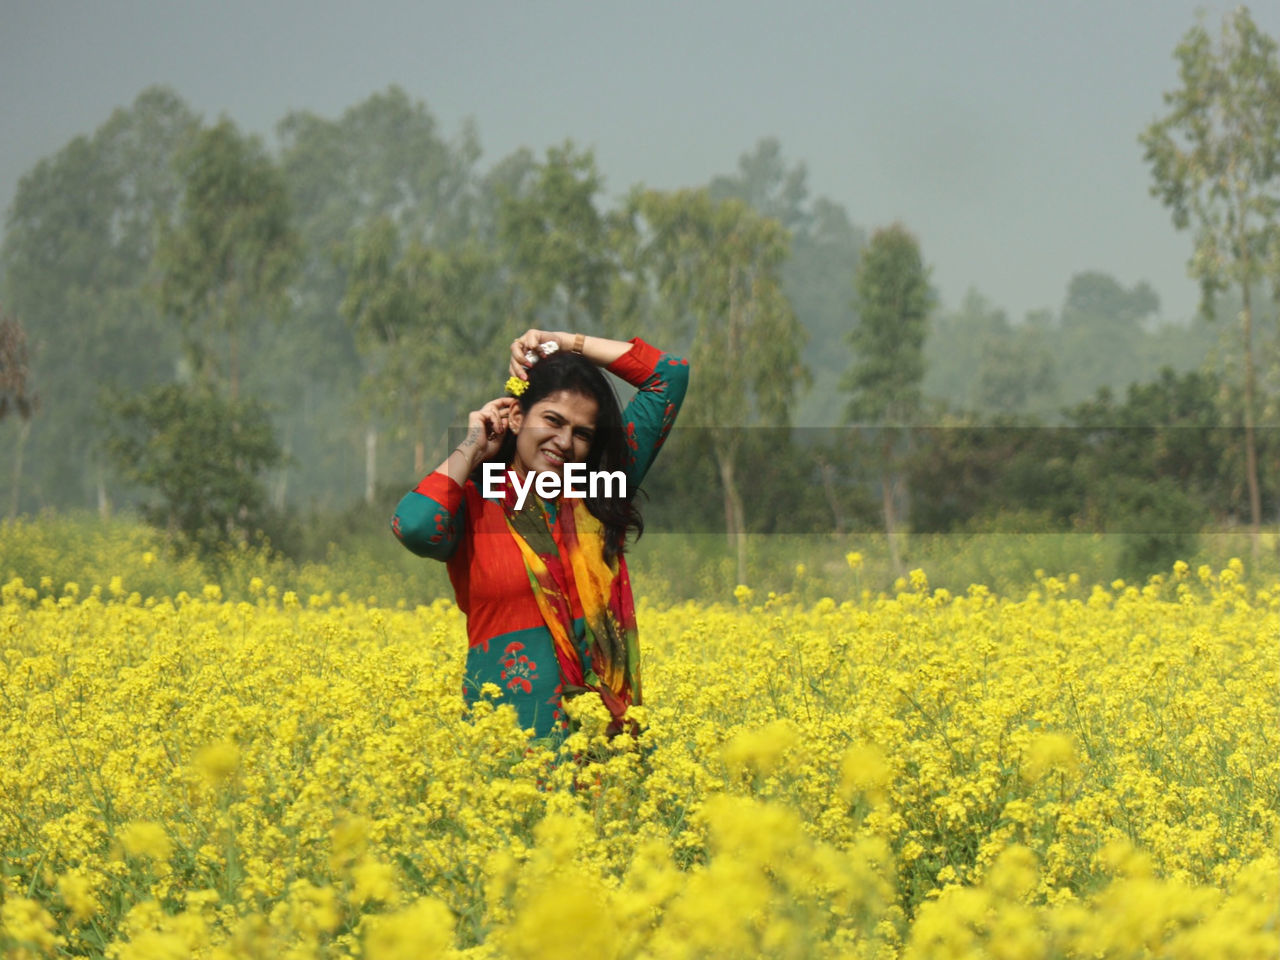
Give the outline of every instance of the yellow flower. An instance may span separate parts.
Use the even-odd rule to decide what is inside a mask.
[[[1048,732],[1038,735],[1031,742],[1023,757],[1022,774],[1024,779],[1031,782],[1038,781],[1050,773],[1056,772],[1066,774],[1074,773],[1077,765],[1076,749],[1073,740],[1065,734]]]
[[[60,877],[57,884],[58,890],[64,902],[77,922],[84,922],[94,915],[100,907],[94,893],[92,881],[81,871],[75,870]]]
[[[851,570],[856,571],[862,567],[863,563],[863,555],[859,552],[854,551],[846,554],[845,557],[846,562]]]
[[[529,382],[513,375],[508,378],[505,384],[505,391],[513,397],[518,397],[524,394],[529,388]]]
[[[797,730],[790,721],[777,720],[761,728],[743,731],[733,738],[724,748],[723,757],[726,766],[735,777],[745,773],[764,775],[772,773],[797,746],[798,738]]]
[[[884,789],[889,785],[892,779],[892,772],[884,754],[879,748],[871,744],[859,744],[852,746],[845,751],[841,766],[841,793],[848,801],[863,793],[873,800],[882,797]]]
[[[210,785],[220,784],[235,774],[240,764],[240,750],[234,742],[224,740],[207,745],[199,750],[195,759],[196,767]]]
[[[372,901],[391,903],[395,902],[398,892],[395,882],[395,874],[391,865],[370,859],[366,859],[357,863],[352,870],[353,887],[351,897],[352,901],[359,905]]]
[[[454,918],[446,906],[435,898],[425,897],[399,912],[368,918],[365,937],[365,956],[370,960],[425,960],[446,955],[453,942]]]
[[[135,857],[144,857],[161,861],[167,860],[172,850],[172,842],[161,825],[153,822],[137,821],[128,824],[120,831],[119,840],[126,853]]]
[[[66,940],[54,934],[55,924],[52,917],[37,901],[23,897],[10,896],[0,906],[0,944],[10,938],[18,943],[36,946],[42,955],[52,955],[55,949]],[[35,958],[36,954],[20,948],[14,956]]]

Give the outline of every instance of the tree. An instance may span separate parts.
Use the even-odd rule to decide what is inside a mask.
[[[628,217],[638,238],[639,283],[652,283],[657,292],[659,316],[665,343],[690,344],[689,357],[697,375],[693,378],[682,419],[686,424],[706,429],[722,486],[728,536],[737,547],[739,583],[745,581],[745,520],[737,470],[745,426],[787,426],[796,390],[808,380],[800,358],[804,333],[781,287],[780,271],[789,251],[789,235],[776,220],[759,215],[739,200],[713,201],[706,190],[634,192],[629,202]]]
[[[1232,285],[1240,292],[1241,353],[1244,371],[1243,418],[1251,534],[1256,552],[1262,513],[1255,426],[1257,404],[1253,330],[1252,286],[1267,275],[1280,285],[1280,69],[1275,41],[1257,29],[1246,7],[1227,14],[1216,46],[1203,24],[1190,29],[1176,49],[1181,87],[1163,95],[1169,113],[1152,123],[1139,137],[1154,178],[1151,190],[1171,211],[1176,228],[1195,230],[1195,248],[1188,271],[1202,283],[1202,312],[1210,315],[1215,295]]]
[[[240,342],[244,326],[260,312],[283,306],[285,289],[298,260],[298,241],[290,220],[289,201],[280,172],[255,138],[242,136],[231,121],[226,119],[199,133],[177,159],[184,190],[176,225],[167,225],[157,254],[162,275],[160,292],[163,309],[182,320],[195,374],[209,384],[220,381],[217,337],[226,334],[226,382],[230,400],[238,400],[240,379]]]
[[[191,388],[169,383],[112,404],[107,449],[117,468],[131,481],[153,490],[159,500],[143,506],[144,513],[151,522],[166,528],[174,539],[207,554],[229,543],[243,543],[268,523],[261,473],[279,463],[281,454],[265,411],[253,401],[226,400],[207,386]]]
[[[545,161],[536,167],[521,193],[507,192],[499,202],[499,241],[523,293],[521,309],[528,323],[574,330],[599,331],[613,271],[607,222],[595,205],[603,184],[591,151],[578,152],[571,142],[548,150]]]
[[[851,422],[879,425],[882,498],[885,528],[894,569],[900,572],[900,559],[896,536],[900,479],[895,468],[895,448],[900,440],[896,427],[914,424],[921,409],[924,371],[924,345],[934,298],[917,241],[900,223],[875,231],[855,273],[855,312],[858,320],[849,334],[855,357],[844,384],[852,395],[846,412]]]
[[[11,412],[25,420],[30,418],[36,403],[35,393],[31,387],[25,332],[19,322],[0,314],[0,422]]]
[[[829,400],[850,360],[846,352],[832,347],[842,340],[852,320],[849,299],[849,277],[866,242],[864,233],[852,223],[844,207],[825,197],[810,198],[805,164],[786,165],[778,139],[765,137],[739,159],[736,173],[714,177],[708,190],[712,200],[738,199],[761,215],[777,220],[790,234],[790,252],[781,269],[783,290],[807,336],[801,359],[813,375],[812,388],[797,403],[793,418],[802,425],[834,426]]]
[[[1069,283],[1062,311],[1062,324],[1069,325],[1101,317],[1122,328],[1135,328],[1161,309],[1158,296],[1144,280],[1128,291],[1111,275],[1096,271],[1086,271],[1074,275]]]
[[[22,176],[8,213],[0,264],[5,274],[6,306],[22,319],[29,338],[32,375],[40,384],[42,415],[32,423],[22,491],[23,505],[31,507],[95,503],[105,512],[111,500],[101,448],[89,427],[101,403],[101,389],[114,383],[140,387],[171,377],[179,351],[178,339],[160,317],[147,283],[155,248],[156,220],[173,212],[181,187],[172,159],[196,126],[194,114],[172,91],[155,87],[143,91],[129,107],[118,109],[90,136],[79,136]]]
[[[356,330],[357,344],[369,363],[366,387],[375,410],[397,419],[414,444],[414,474],[421,477],[427,470],[425,441],[432,419],[447,426],[460,415],[492,398],[499,390],[500,358],[493,354],[493,343],[502,341],[502,328],[510,322],[501,306],[494,256],[473,243],[449,251],[413,241],[401,252],[392,222],[384,216],[355,236],[347,290],[340,308]]]
[[[802,163],[788,169],[782,157],[781,144],[775,137],[760,139],[753,152],[740,155],[737,174],[714,177],[708,189],[712,201],[735,199],[743,201],[763,216],[776,220],[794,236],[807,230],[812,216],[805,206],[809,193],[807,183],[807,169]]]
[[[24,451],[30,428],[30,418],[36,406],[37,398],[30,382],[25,332],[19,323],[0,314],[0,422],[11,412],[22,420],[15,448],[10,504],[8,513],[11,518],[17,516],[18,496]]]
[[[322,470],[297,471],[296,486],[328,484],[322,491],[332,496],[334,478],[349,477],[346,486],[358,480],[357,464],[364,463],[364,495],[371,503],[376,493],[380,421],[374,411],[387,409],[382,401],[358,403],[360,392],[369,400],[383,358],[344,315],[340,306],[348,296],[359,236],[384,217],[391,224],[397,252],[414,243],[439,251],[454,250],[482,231],[488,239],[495,231],[496,213],[482,206],[484,191],[477,189],[474,167],[481,149],[470,125],[447,139],[429,108],[393,85],[330,119],[307,112],[291,112],[277,127],[283,146],[281,161],[302,245],[301,277],[293,294],[292,323],[305,333],[282,344],[309,375],[274,385],[271,396],[287,409],[316,412],[284,419],[284,427],[306,453],[307,464],[325,463]],[[347,444],[339,443],[333,427],[335,421],[351,427]],[[350,455],[356,443],[364,449],[362,459]]]

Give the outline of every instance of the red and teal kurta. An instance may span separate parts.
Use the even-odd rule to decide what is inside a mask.
[[[485,499],[471,480],[462,486],[443,473],[432,473],[402,499],[392,520],[392,531],[413,553],[446,562],[458,605],[466,615],[469,644],[463,696],[473,703],[484,683],[493,683],[503,691],[503,701],[514,704],[521,725],[544,737],[566,726],[561,705],[562,684],[551,633],[533,592],[525,559],[509,527],[503,498]],[[628,494],[634,495],[661,447],[682,403],[688,383],[688,360],[664,354],[637,338],[628,352],[605,368],[638,388],[622,414],[630,455],[626,470]],[[591,664],[582,605],[571,575],[567,582],[576,643],[582,664]],[[547,504],[553,538],[564,557],[560,516],[574,501]],[[629,608],[633,601],[624,557],[620,557],[616,584]]]

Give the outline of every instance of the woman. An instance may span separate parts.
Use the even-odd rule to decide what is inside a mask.
[[[568,729],[562,700],[588,690],[597,692],[612,714],[611,733],[623,731],[627,706],[642,702],[633,603],[623,550],[627,531],[643,529],[633,497],[675,419],[688,383],[688,361],[662,353],[638,338],[629,342],[531,329],[511,344],[510,369],[519,398],[500,397],[469,413],[467,437],[434,472],[401,500],[391,524],[395,534],[414,553],[446,562],[458,605],[466,615],[469,644],[463,695],[473,703],[484,684],[496,684],[516,709],[520,724],[541,737]],[[562,496],[547,502],[537,496],[530,474],[550,473],[562,481],[566,464],[585,464],[587,473],[623,471],[625,495],[615,485],[610,496],[602,484],[587,498]],[[638,388],[622,411],[601,367]],[[495,461],[503,467],[500,475],[483,467]]]

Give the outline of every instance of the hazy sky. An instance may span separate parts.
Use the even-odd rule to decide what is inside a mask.
[[[765,136],[779,137],[787,160],[807,164],[811,193],[833,198],[865,229],[900,219],[917,234],[946,305],[956,305],[971,285],[1019,319],[1029,309],[1060,306],[1068,279],[1081,269],[1106,269],[1127,285],[1145,279],[1157,290],[1170,320],[1191,314],[1198,292],[1184,274],[1191,243],[1152,197],[1136,134],[1162,110],[1161,93],[1177,84],[1173,50],[1202,7],[1215,35],[1228,4],[1170,0],[816,2],[529,0],[518,2],[340,2],[117,0],[0,0],[0,200],[7,209],[21,174],[79,134],[88,134],[151,83],[167,84],[210,121],[222,113],[272,141],[275,123],[291,108],[332,116],[394,83],[426,103],[449,135],[473,118],[489,165],[522,145],[541,151],[568,138],[594,149],[611,197],[639,182],[663,188],[704,184]],[[1256,5],[1253,16],[1271,36],[1280,37],[1280,4]]]

